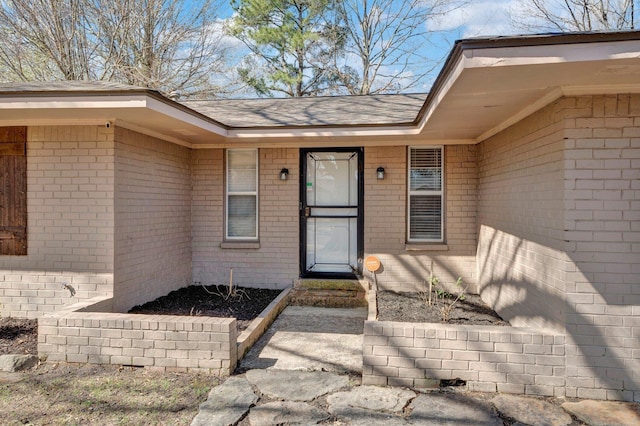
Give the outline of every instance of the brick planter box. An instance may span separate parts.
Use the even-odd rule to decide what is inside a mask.
[[[364,327],[363,360],[363,384],[418,387],[436,387],[442,379],[461,379],[466,381],[469,391],[499,392],[533,395],[565,396],[565,336],[561,334],[550,334],[536,330],[498,326],[471,326],[428,323],[411,323],[380,321],[366,321]]]
[[[110,299],[96,299],[71,306],[67,310],[39,319],[38,336],[38,351],[40,356],[46,356],[49,361],[77,363],[109,364],[138,366],[165,371],[202,371],[217,375],[229,375],[234,370],[238,360],[261,335],[287,304],[289,290],[285,290],[263,311],[242,335],[238,336],[236,319],[195,316],[178,316],[125,314],[102,312],[110,310]]]

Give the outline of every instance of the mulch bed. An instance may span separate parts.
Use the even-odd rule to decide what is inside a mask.
[[[0,317],[0,355],[17,354],[28,354],[37,355],[37,320],[33,319],[23,319],[8,317]]]
[[[420,293],[381,291],[377,294],[378,312],[378,320],[383,321],[416,322],[439,323],[444,322],[441,308],[454,302],[450,296],[429,306]],[[447,324],[484,325],[492,325],[509,326],[510,324],[502,319],[499,315],[483,302],[478,295],[470,294],[465,294],[464,300],[459,300],[453,304]]]
[[[133,308],[128,312],[138,314],[197,316],[206,316],[227,318],[232,317],[236,318],[239,330],[243,330],[280,294],[281,290],[260,289],[237,287],[237,295],[227,296],[227,286],[202,286],[196,285],[186,287],[172,292],[155,300]]]
[[[151,302],[132,308],[129,313],[161,315],[237,317],[239,330],[243,330],[280,294],[280,290],[245,288],[237,288],[238,295],[225,298],[227,287],[204,286],[190,286],[172,292]],[[418,293],[399,293],[387,291],[382,291],[377,293],[378,309],[378,319],[382,321],[418,322],[442,323],[442,312],[437,308],[443,304],[428,306]],[[0,317],[0,355],[9,354],[37,354],[37,320],[22,319],[7,317]],[[457,301],[450,313],[449,324],[485,325],[499,325],[506,326],[510,324],[503,320],[476,295],[466,294],[465,299]]]

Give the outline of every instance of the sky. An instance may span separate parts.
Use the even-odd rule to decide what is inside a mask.
[[[464,38],[487,36],[516,35],[526,32],[514,24],[512,17],[521,10],[523,0],[467,0],[465,5],[450,12],[442,17],[425,22],[426,29],[433,31],[430,44],[425,44],[422,56],[426,57],[438,62],[431,73],[417,86],[413,87],[408,91],[417,92],[425,92],[429,91],[447,56],[452,49],[456,40]],[[223,19],[229,18],[233,12],[227,0],[221,0],[223,6],[219,11],[219,17]],[[242,56],[243,45],[236,40],[229,40],[229,43],[233,43],[238,53]]]
[[[455,40],[462,38],[495,35],[511,35],[523,33],[512,25],[510,13],[517,7],[518,0],[469,0],[467,4],[439,19],[426,22],[425,26],[430,30],[435,32],[431,43],[425,45],[423,55],[441,63],[433,71],[423,82],[420,86],[414,87],[412,91],[428,91],[441,67],[444,60],[453,47]],[[229,18],[233,12],[228,1],[223,0],[219,12],[219,17],[223,19]],[[237,44],[235,48],[242,49],[242,44]]]
[[[456,10],[447,14],[444,18],[437,21],[431,21],[427,23],[428,28],[435,31],[444,31],[458,36],[458,38],[465,38],[482,36],[513,35],[522,31],[514,27],[511,21],[511,14],[518,10],[518,2],[513,0],[471,0],[469,3]]]

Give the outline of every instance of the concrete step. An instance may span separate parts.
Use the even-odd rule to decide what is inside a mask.
[[[363,307],[367,307],[366,294],[369,285],[368,281],[348,280],[314,279],[301,279],[294,282],[294,286],[291,294],[290,305],[299,306],[310,306],[340,308]]]

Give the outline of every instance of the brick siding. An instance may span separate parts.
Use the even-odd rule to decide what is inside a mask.
[[[0,314],[18,317],[38,317],[83,299],[112,294],[114,237],[113,233],[114,173],[114,153],[113,130],[98,126],[28,127],[27,163],[28,256],[0,256]],[[70,292],[62,288],[62,282],[68,282],[76,291],[75,297],[70,297]]]
[[[115,215],[114,298],[113,304],[115,312],[125,312],[135,305],[144,303],[191,284],[191,150],[183,147],[122,128],[115,128]]]
[[[224,150],[194,150],[192,159],[193,202],[192,206],[193,264],[193,281],[208,284],[225,284],[229,282],[229,272],[232,267],[234,283],[242,286],[266,288],[284,288],[292,285],[293,281],[299,277],[299,182],[297,170],[299,170],[299,150],[289,148],[259,149],[259,242],[224,244]],[[279,181],[279,172],[284,167],[290,170],[289,180]]]
[[[567,113],[565,140],[565,171],[564,191],[567,209],[564,221],[569,259],[567,266],[568,285],[566,291],[568,343],[567,350],[567,396],[584,398],[640,400],[640,224],[640,95],[619,95],[615,96],[589,96],[574,98]]]
[[[481,296],[514,325],[530,327],[547,327],[566,332],[566,396],[605,399],[640,400],[640,359],[636,356],[639,349],[640,323],[636,318],[640,312],[639,274],[640,244],[639,212],[640,120],[640,95],[564,97],[479,146],[479,220],[478,273]]]
[[[477,264],[480,293],[483,299],[515,326],[546,328],[564,331],[564,319],[565,263],[563,226],[564,208],[564,183],[563,178],[564,132],[563,111],[566,111],[568,100],[563,99],[529,117],[479,145],[478,161],[479,167],[479,200],[478,205],[479,235]]]
[[[478,176],[476,161],[476,146],[472,145],[445,146],[444,154],[445,162],[445,244],[406,244],[407,208],[406,204],[407,160],[407,147],[365,147],[365,256],[374,255],[381,259],[382,268],[377,273],[375,279],[381,289],[413,291],[421,288],[429,276],[433,265],[434,274],[445,284],[455,283],[458,277],[462,277],[465,284],[469,284],[469,291],[476,291],[475,263],[476,245],[476,212]],[[376,180],[376,169],[380,166],[385,167],[385,180]],[[367,277],[373,281],[374,277],[368,272]]]

